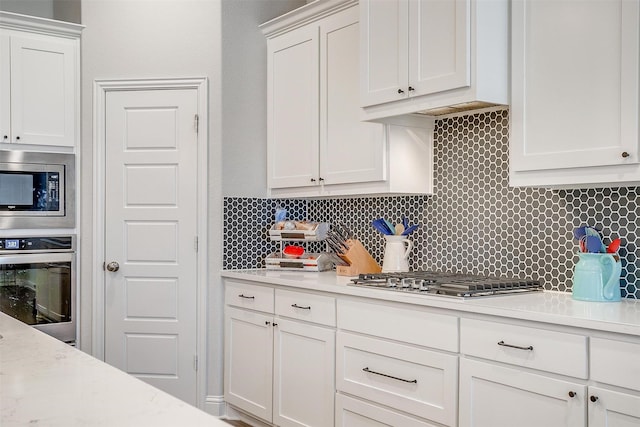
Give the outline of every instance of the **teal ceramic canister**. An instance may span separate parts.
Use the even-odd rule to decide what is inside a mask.
[[[621,300],[620,282],[621,270],[621,263],[619,259],[612,254],[602,253],[579,253],[579,261],[575,266],[573,279],[572,296],[575,300],[602,302],[613,302]]]

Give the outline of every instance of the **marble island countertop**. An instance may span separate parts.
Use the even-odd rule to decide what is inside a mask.
[[[436,308],[541,322],[589,329],[606,332],[612,332],[632,335],[640,337],[640,300],[625,299],[621,302],[588,302],[572,300],[571,293],[549,291],[503,296],[464,299],[408,293],[388,290],[348,286],[351,278],[338,276],[333,272],[305,272],[259,269],[250,270],[224,270],[220,273],[224,278],[245,280],[306,290],[322,291],[342,295],[346,295],[432,307]]]
[[[80,426],[84,427],[101,426],[109,427],[118,426],[209,426],[216,427],[229,426],[220,420],[198,409],[115,368],[0,312],[0,406],[0,423],[1,427],[28,426]]]

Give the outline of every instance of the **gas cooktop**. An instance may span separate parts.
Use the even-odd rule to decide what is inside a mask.
[[[392,273],[360,274],[358,278],[352,279],[350,285],[353,286],[383,289],[420,294],[455,297],[460,298],[481,297],[543,291],[542,284],[537,280],[530,280],[514,278],[484,276],[428,271],[412,271],[414,272]]]

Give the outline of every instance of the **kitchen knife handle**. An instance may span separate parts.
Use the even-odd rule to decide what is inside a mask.
[[[311,310],[311,306],[300,306],[294,303],[294,304],[291,305],[291,307],[298,308],[298,309]]]
[[[368,367],[361,369],[365,372],[370,373],[381,376],[385,377],[404,382],[409,383],[413,383],[417,384],[417,379],[412,380],[408,380],[401,378],[378,372],[370,370]]]
[[[518,349],[522,350],[533,351],[533,346],[526,346],[528,347],[519,346],[508,344],[503,341],[499,341],[497,344],[500,346],[503,346]]]
[[[248,299],[255,299],[255,296],[246,296],[243,294],[239,294],[238,297]]]

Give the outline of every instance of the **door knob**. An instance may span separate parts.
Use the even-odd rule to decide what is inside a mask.
[[[110,272],[115,272],[119,270],[119,265],[118,263],[114,261],[107,264],[106,269]]]

